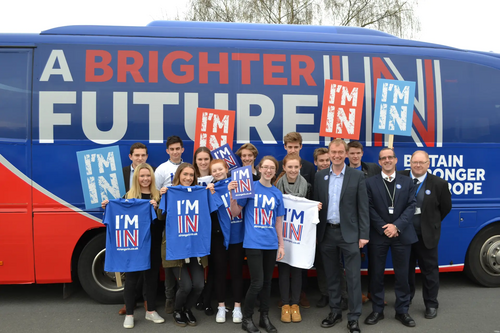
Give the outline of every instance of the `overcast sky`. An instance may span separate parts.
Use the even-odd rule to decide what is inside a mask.
[[[0,33],[7,32],[38,32],[55,27],[67,25],[132,25],[143,26],[154,20],[175,17],[175,11],[183,11],[187,0],[87,0],[83,1],[41,0],[2,0],[0,7]],[[466,49],[495,52],[500,53],[500,43],[498,19],[500,11],[500,0],[419,0],[418,14],[421,22],[421,31],[414,39]]]

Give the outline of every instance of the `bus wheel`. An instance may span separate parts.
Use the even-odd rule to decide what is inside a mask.
[[[117,287],[116,282],[115,273],[104,271],[105,249],[106,237],[105,232],[93,237],[83,249],[80,255],[78,263],[78,277],[83,288],[90,297],[99,302],[109,304],[123,303],[123,287]],[[124,282],[124,274],[122,274],[122,279]]]
[[[500,287],[500,225],[496,224],[493,224],[488,226],[478,233],[473,240],[467,253],[465,265],[465,271],[469,278],[486,287]]]

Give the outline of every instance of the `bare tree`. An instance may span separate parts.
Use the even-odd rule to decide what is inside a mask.
[[[403,37],[410,36],[419,31],[419,21],[415,14],[415,9],[419,0],[190,0],[187,13],[183,19],[198,21],[240,22],[282,24],[324,24],[342,26],[355,26],[373,28]]]

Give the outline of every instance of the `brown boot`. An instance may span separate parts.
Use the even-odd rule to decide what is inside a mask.
[[[310,308],[310,304],[308,300],[304,291],[302,291],[300,297],[300,299],[299,304],[304,308]]]
[[[296,304],[295,304],[291,306],[291,321],[295,323],[301,322],[302,318],[301,317],[299,306]]]
[[[118,314],[121,315],[125,315],[126,313],[126,307],[125,305],[119,310]]]
[[[281,321],[284,323],[289,323],[291,322],[291,318],[290,305],[286,304],[287,305],[283,305],[281,309]]]

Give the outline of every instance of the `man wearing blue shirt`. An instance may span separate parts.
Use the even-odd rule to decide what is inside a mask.
[[[342,139],[334,139],[329,146],[329,153],[332,164],[331,168],[316,172],[314,191],[314,199],[321,202],[323,206],[320,212],[320,222],[317,229],[317,241],[323,258],[328,287],[330,312],[327,318],[322,321],[321,326],[326,328],[331,327],[342,321],[341,298],[341,276],[343,272],[339,267],[338,263],[340,252],[343,252],[348,288],[348,332],[361,332],[358,321],[361,314],[362,305],[361,298],[361,283],[360,272],[361,258],[359,249],[364,247],[368,243],[369,235],[369,217],[368,198],[365,183],[365,178],[362,172],[346,166],[344,161],[347,155],[347,145]]]

